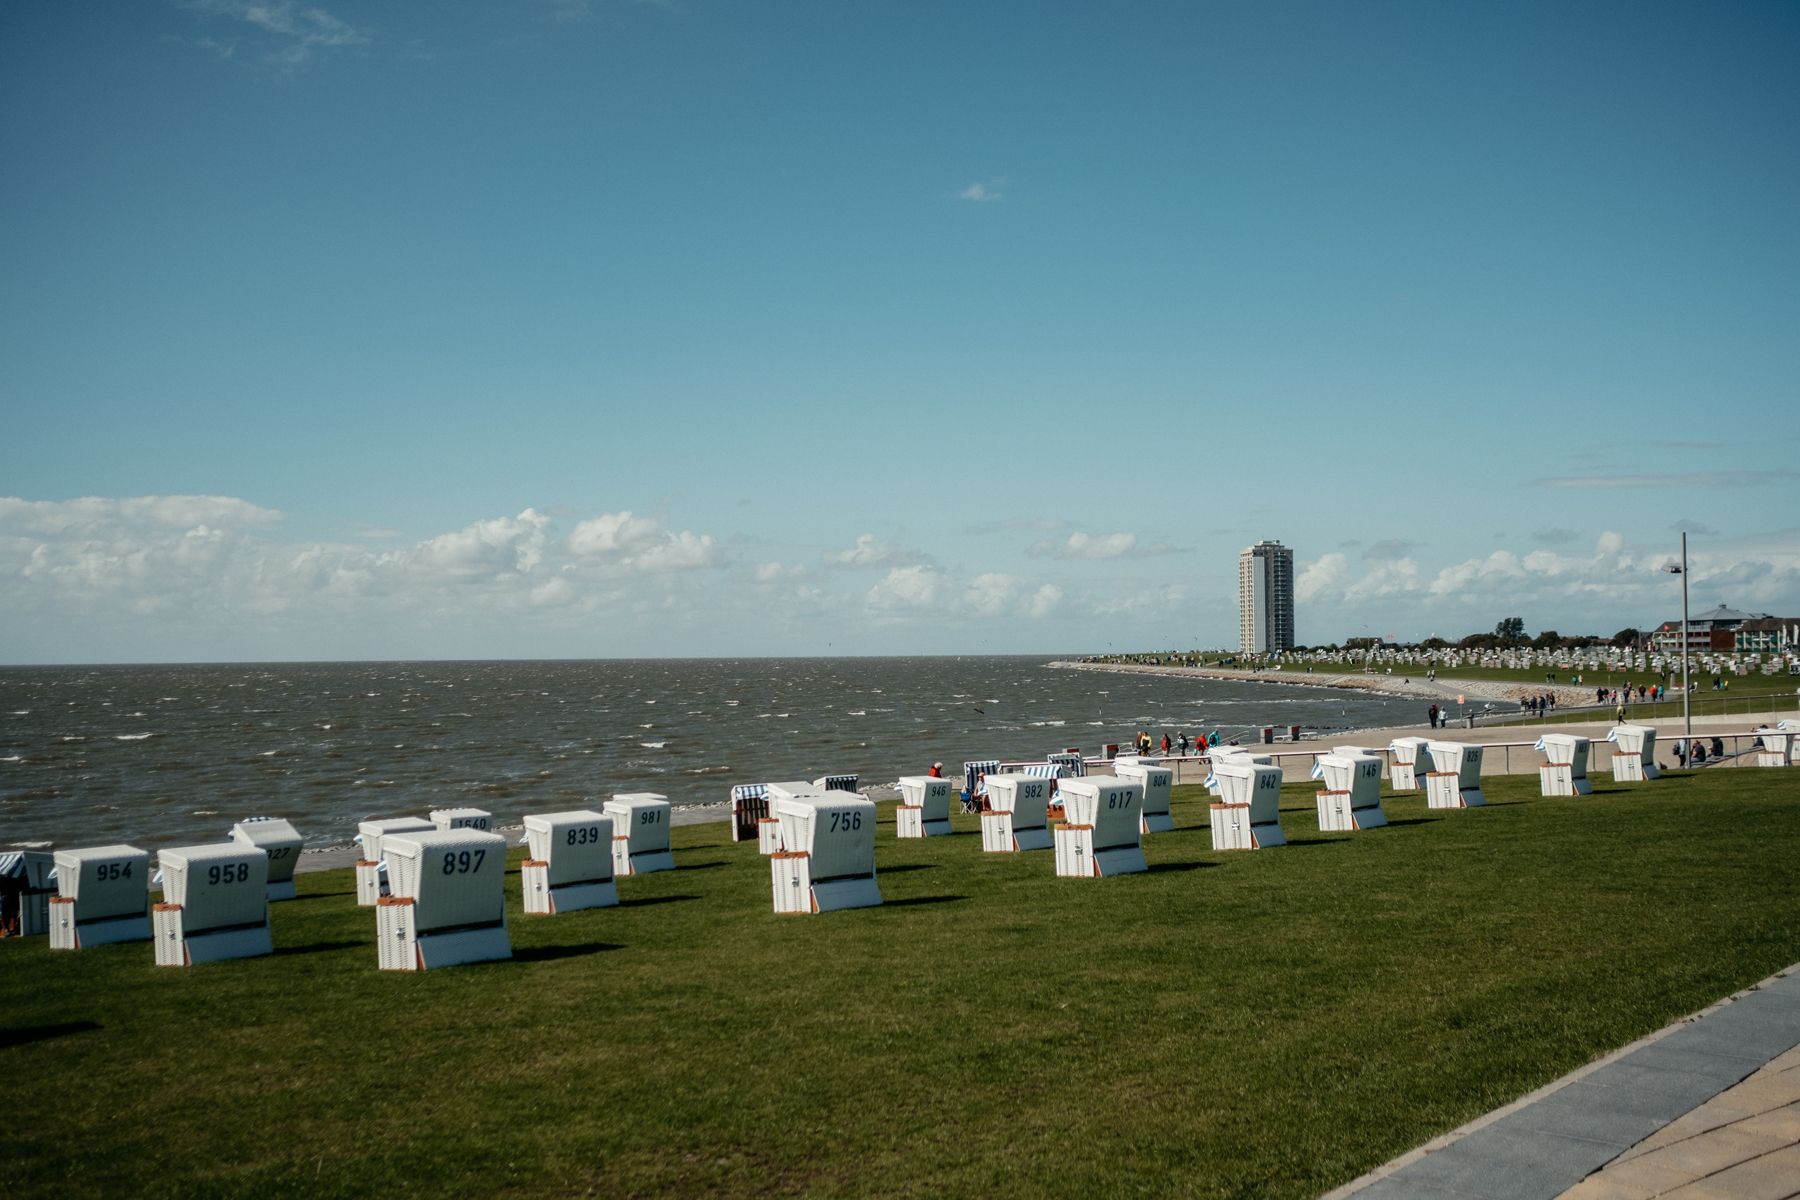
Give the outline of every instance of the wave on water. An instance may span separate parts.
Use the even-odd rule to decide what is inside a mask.
[[[146,732],[138,734],[115,735],[115,740],[126,741],[138,741],[147,739],[156,735],[150,732]]]
[[[638,742],[640,747],[648,749],[662,749],[667,745],[667,741],[657,741],[655,742]]]
[[[18,755],[12,755],[0,759],[0,762],[13,763],[19,763],[23,761],[22,757]]]

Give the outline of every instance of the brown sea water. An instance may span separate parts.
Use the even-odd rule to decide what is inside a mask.
[[[1058,670],[1042,657],[542,661],[49,667],[0,668],[0,847],[128,842],[145,847],[220,840],[234,821],[250,815],[286,816],[315,847],[348,843],[359,820],[472,804],[513,825],[526,813],[597,804],[616,792],[658,791],[678,805],[719,804],[734,784],[858,772],[864,785],[882,786],[942,759],[955,774],[966,758],[1031,759],[1072,746],[1092,755],[1106,742],[1129,743],[1135,731],[1239,734],[1262,725],[1300,725],[1321,731],[1386,725],[1414,717],[1415,703],[1329,689]]]

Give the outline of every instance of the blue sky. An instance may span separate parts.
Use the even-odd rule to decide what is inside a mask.
[[[1789,5],[572,3],[18,3],[0,15],[0,599],[0,661],[1027,651],[1233,642],[1236,551],[1265,536],[1295,548],[1302,640],[1465,633],[1520,614],[1531,628],[1608,632],[1679,611],[1663,562],[1692,531],[1695,600],[1800,616],[1796,379],[1800,377],[1800,11]]]

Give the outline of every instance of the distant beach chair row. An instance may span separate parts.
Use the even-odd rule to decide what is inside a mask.
[[[13,934],[48,933],[53,949],[76,949],[126,941],[153,939],[157,965],[178,966],[271,953],[267,906],[294,897],[293,871],[303,841],[282,818],[250,818],[233,826],[226,842],[161,850],[153,878],[147,852],[128,845],[0,854],[0,925]],[[413,970],[510,957],[503,892],[507,846],[486,810],[454,807],[419,817],[373,818],[359,824],[356,903],[376,909],[377,959],[382,969]],[[1059,754],[1054,761],[1004,766],[998,759],[964,763],[964,780],[978,800],[983,851],[1008,855],[1051,849],[1057,875],[1092,879],[1144,871],[1143,837],[1173,830],[1170,769],[1150,761],[1118,759],[1110,773],[1075,774]],[[731,789],[734,839],[750,814],[761,851],[770,858],[772,904],[776,913],[816,913],[881,904],[875,865],[875,804],[856,790],[858,776],[834,773],[814,780],[737,785]],[[526,815],[521,888],[526,914],[550,915],[618,904],[615,878],[672,869],[669,800],[655,793],[617,794],[601,808]],[[1282,774],[1268,756],[1239,747],[1215,747],[1206,781],[1212,847],[1223,852],[1284,846],[1279,808]],[[1387,824],[1381,796],[1382,757],[1365,746],[1336,746],[1314,757],[1319,829],[1364,832]],[[1393,787],[1415,791],[1423,778],[1429,808],[1481,807],[1482,745],[1403,737],[1387,746]],[[925,839],[950,833],[950,779],[909,775],[901,779],[896,835]],[[1546,796],[1589,795],[1590,738],[1548,732],[1538,739],[1540,790]],[[1654,727],[1622,724],[1609,733],[1611,774],[1618,783],[1656,780]],[[1792,766],[1800,729],[1758,730],[1760,765]],[[145,913],[152,884],[162,887],[163,900]]]

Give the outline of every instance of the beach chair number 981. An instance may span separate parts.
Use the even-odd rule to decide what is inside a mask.
[[[207,872],[208,886],[247,882],[250,871],[247,863],[210,865]]]
[[[572,846],[600,842],[600,832],[598,826],[587,826],[568,829],[566,836],[566,844]]]
[[[862,823],[862,813],[858,812],[841,813],[832,811],[829,815],[829,823],[828,832],[849,831],[860,830]]]
[[[472,873],[480,869],[486,853],[484,849],[468,850],[447,853],[444,857],[442,873],[447,875]]]

